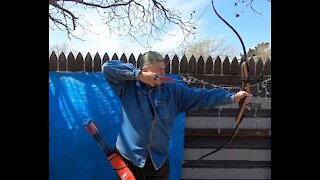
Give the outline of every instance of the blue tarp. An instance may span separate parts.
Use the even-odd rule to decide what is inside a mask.
[[[120,102],[111,89],[101,72],[81,72],[77,73],[59,72],[49,72],[49,180],[117,180],[117,175],[109,163],[103,152],[94,139],[84,128],[83,123],[89,120],[95,121],[99,127],[102,135],[109,147],[115,147],[115,143],[117,134],[121,120]],[[170,180],[176,180],[180,179],[181,174],[184,144],[184,127],[185,113],[182,113],[177,116],[174,129],[170,144]],[[176,79],[180,79],[179,75],[167,75]]]

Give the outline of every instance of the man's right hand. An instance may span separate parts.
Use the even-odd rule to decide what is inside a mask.
[[[138,79],[144,83],[152,87],[153,87],[157,86],[161,84],[161,79],[159,75],[155,73],[151,72],[145,72],[141,71],[138,76]]]

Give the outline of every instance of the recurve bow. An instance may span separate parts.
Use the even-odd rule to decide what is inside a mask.
[[[225,20],[219,15],[214,6],[213,1],[214,0],[210,0],[214,11],[219,18],[235,32],[241,43],[243,50],[244,53],[242,59],[240,63],[242,62],[241,67],[242,85],[242,89],[250,94],[251,94],[250,89],[249,69],[249,67],[247,61],[247,56],[246,49],[241,37],[240,36],[236,30]],[[239,104],[239,108],[236,117],[236,126],[233,134],[227,142],[223,146],[219,147],[211,152],[208,153],[202,156],[194,163],[193,167],[195,167],[200,161],[202,159],[212,154],[217,152],[225,147],[230,144],[235,137],[239,129],[239,128],[244,116],[244,112],[247,106],[247,103],[245,103],[245,98],[247,97],[245,97],[240,100]]]

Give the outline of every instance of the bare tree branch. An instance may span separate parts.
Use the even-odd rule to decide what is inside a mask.
[[[76,26],[75,23],[76,19],[77,19],[79,18],[75,17],[73,13],[59,5],[60,4],[55,3],[51,5],[53,5],[53,6],[61,10],[64,15],[65,19],[66,18],[66,14],[65,13],[69,14],[72,18],[73,28],[74,31]]]
[[[49,22],[53,25],[52,29],[56,27],[63,31],[67,32],[69,39],[71,34],[75,38],[73,34],[76,28],[82,28],[85,33],[89,31],[83,23],[84,19],[79,16],[84,15],[79,12],[75,12],[71,7],[76,6],[79,8],[85,9],[89,8],[95,10],[104,22],[109,31],[120,36],[130,36],[136,41],[138,41],[137,37],[145,38],[146,43],[139,42],[139,43],[148,45],[151,40],[160,40],[161,34],[169,34],[169,29],[173,26],[177,26],[181,29],[184,36],[185,37],[195,34],[195,25],[192,21],[192,18],[185,20],[183,20],[179,11],[170,9],[165,5],[165,0],[49,0]],[[77,13],[81,15],[76,15]]]
[[[262,13],[261,13],[254,8],[253,5],[253,4],[255,0],[238,0],[235,2],[235,6],[237,6],[239,3],[244,4],[245,7],[240,11],[244,11],[245,8],[250,7],[250,8],[253,12],[257,14],[262,15]],[[236,14],[237,17],[241,15],[237,14]],[[271,4],[271,0],[266,0],[269,1]]]

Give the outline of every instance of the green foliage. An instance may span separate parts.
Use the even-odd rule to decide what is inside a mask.
[[[268,42],[263,42],[259,44],[253,48],[249,48],[249,52],[248,50],[247,55],[248,60],[250,58],[254,58],[256,60],[260,58],[264,61],[269,58],[270,60],[271,58],[271,50],[270,43]],[[242,57],[243,57],[243,54],[239,55]]]

